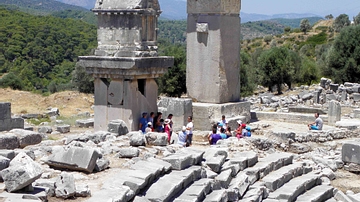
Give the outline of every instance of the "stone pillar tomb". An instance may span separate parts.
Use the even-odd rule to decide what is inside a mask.
[[[197,130],[209,130],[211,124],[220,120],[222,115],[226,115],[227,119],[241,119],[244,121],[250,121],[250,103],[246,102],[240,102],[240,16],[241,0],[187,0],[187,11],[188,15],[187,20],[187,78],[187,93],[194,100],[193,107],[194,124]]]
[[[173,58],[165,56],[161,57],[157,55],[157,21],[161,12],[158,0],[97,0],[95,6],[92,10],[97,16],[98,20],[98,46],[93,56],[83,56],[79,57],[79,64],[85,67],[87,72],[94,77],[95,95],[95,113],[94,130],[107,130],[107,125],[110,120],[120,119],[125,121],[130,130],[138,130],[138,124],[142,112],[146,112],[157,111],[157,107],[158,87],[154,79],[159,77],[165,73],[169,67],[173,66]]]

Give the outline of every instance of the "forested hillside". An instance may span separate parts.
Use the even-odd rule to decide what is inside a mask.
[[[71,74],[77,60],[77,56],[90,54],[91,49],[95,48],[97,44],[96,33],[96,26],[77,20],[56,18],[51,16],[36,16],[16,11],[10,11],[0,7],[0,15],[1,19],[0,30],[0,73],[4,74],[1,80],[0,85],[6,85],[12,82],[15,87],[19,89],[30,90],[37,90],[41,92],[46,92],[49,86],[56,84],[68,84],[71,79]]]

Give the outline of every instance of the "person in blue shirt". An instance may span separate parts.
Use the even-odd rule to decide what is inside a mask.
[[[139,126],[139,130],[141,130],[144,134],[145,132],[145,130],[148,124],[146,123],[148,123],[147,118],[147,112],[145,112],[142,114],[142,118],[140,120]]]

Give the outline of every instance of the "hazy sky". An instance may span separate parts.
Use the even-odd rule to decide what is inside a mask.
[[[343,13],[348,14],[350,18],[356,15],[360,12],[360,0],[242,0],[241,11],[247,13],[265,14],[268,15],[284,13],[311,13],[319,15],[323,17],[328,14],[331,14],[335,17]]]

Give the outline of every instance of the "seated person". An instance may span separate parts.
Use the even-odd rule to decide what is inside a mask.
[[[316,119],[315,118],[315,122],[308,124],[309,131],[310,130],[322,130],[323,124],[323,120],[319,117],[319,113],[315,113],[315,115],[314,115]]]
[[[182,131],[178,133],[178,144],[184,147],[186,147],[187,134],[186,131],[186,126],[183,126],[182,129]]]
[[[226,129],[222,128],[220,130],[220,135],[222,139],[227,139],[228,136],[225,134],[225,130]]]
[[[147,124],[147,128],[145,129],[145,133],[152,132],[152,122],[148,122]]]
[[[235,132],[236,132],[236,136],[238,139],[243,137],[242,134],[243,130],[242,125],[242,121],[240,120],[236,121],[238,122],[238,127]]]
[[[212,145],[216,145],[217,141],[221,139],[221,138],[220,134],[217,134],[217,132],[216,128],[213,127],[212,131],[213,132],[208,135],[209,144]]]
[[[231,129],[231,128],[229,125],[226,129],[225,134],[226,134],[228,138],[232,136]]]

